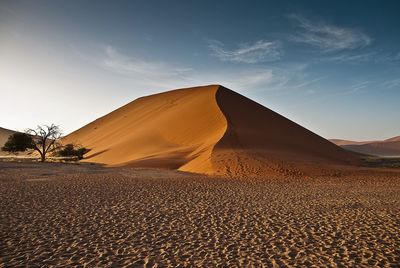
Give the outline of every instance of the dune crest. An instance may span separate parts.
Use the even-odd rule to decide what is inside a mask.
[[[322,164],[356,162],[357,157],[306,129],[253,101],[220,85],[205,86],[175,90],[140,98],[94,121],[64,138],[63,143],[75,142],[91,149],[86,161],[106,164],[110,166],[127,166],[175,169],[188,172],[237,176],[246,175],[262,175],[267,173],[300,172],[305,164],[315,163]]]

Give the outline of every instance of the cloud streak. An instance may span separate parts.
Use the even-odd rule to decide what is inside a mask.
[[[323,77],[318,77],[304,82],[292,87],[294,89],[302,88],[318,82],[322,80],[327,78],[327,76],[321,76]]]
[[[400,79],[390,79],[392,80],[388,80],[382,83],[383,86],[389,89],[396,88],[400,88]]]
[[[301,28],[301,32],[290,37],[290,40],[301,43],[307,44],[320,49],[325,52],[331,52],[347,50],[351,50],[364,47],[370,45],[373,40],[368,35],[357,29],[347,28],[327,24],[323,22],[313,22],[297,14],[290,14],[288,17],[295,22],[298,27]]]
[[[400,59],[395,53],[374,50],[367,52],[362,53],[352,52],[348,52],[340,53],[326,57],[320,58],[320,61],[324,61],[336,63],[365,63],[369,62],[378,63],[397,63]]]
[[[223,61],[227,61],[234,62],[254,64],[255,63],[268,62],[275,61],[280,59],[283,53],[279,42],[273,41],[260,40],[254,43],[248,43],[240,45],[238,49],[232,50],[227,50],[222,42],[215,40],[208,40],[209,47],[212,51],[214,56]]]
[[[103,48],[105,54],[103,59],[101,65],[113,71],[123,74],[135,74],[143,76],[145,78],[152,74],[156,73],[160,76],[165,77],[172,77],[179,76],[191,70],[189,68],[185,68],[167,65],[165,63],[150,61],[143,60],[135,58],[129,57],[120,53],[117,49],[112,46],[108,45]]]
[[[274,85],[285,80],[285,78],[275,70],[271,68],[257,67],[250,67],[238,69],[228,69],[217,72],[205,71],[201,71],[168,63],[145,60],[128,56],[121,53],[113,46],[107,45],[102,47],[100,57],[96,62],[102,68],[115,74],[123,76],[131,81],[139,87],[149,87],[157,89],[168,89],[181,87],[185,87],[202,84],[221,84],[230,87],[239,89],[252,90],[264,88],[269,85]]]

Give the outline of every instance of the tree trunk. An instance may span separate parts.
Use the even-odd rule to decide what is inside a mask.
[[[45,162],[45,154],[41,153],[41,162]]]

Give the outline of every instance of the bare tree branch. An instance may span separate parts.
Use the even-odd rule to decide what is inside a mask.
[[[28,129],[24,132],[32,136],[34,144],[34,150],[38,151],[41,157],[41,161],[44,162],[48,153],[53,151],[60,147],[59,142],[62,135],[60,128],[56,125],[52,124],[50,125],[39,126],[35,129]]]

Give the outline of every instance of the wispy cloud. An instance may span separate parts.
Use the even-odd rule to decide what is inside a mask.
[[[400,78],[398,79],[396,79],[388,80],[382,83],[382,87],[383,86],[389,89],[394,88],[400,88]]]
[[[289,38],[293,41],[308,44],[318,48],[325,52],[330,52],[355,49],[367,46],[372,43],[372,38],[358,29],[346,28],[327,24],[323,22],[313,22],[298,14],[290,14],[288,17],[295,22],[297,26],[301,28],[301,32]]]
[[[382,60],[384,60],[381,56],[378,60],[378,56],[376,52],[367,52],[369,53],[354,54],[346,53],[332,56],[332,57],[325,58],[324,60],[334,62],[341,63],[345,62],[362,63],[373,61]]]
[[[170,63],[158,62],[136,58],[125,55],[120,52],[112,45],[103,46],[100,58],[96,60],[97,64],[104,69],[123,76],[131,81],[139,87],[151,87],[155,89],[166,89],[205,84],[220,84],[237,89],[252,90],[264,88],[269,85],[274,85],[281,83],[285,80],[284,76],[272,68],[256,67],[250,66],[246,68],[223,70],[217,72],[208,70],[196,70],[192,68],[181,66],[177,66]]]
[[[233,50],[229,50],[225,49],[225,45],[221,42],[217,40],[208,40],[209,47],[212,51],[214,56],[218,58],[223,61],[239,62],[246,63],[255,63],[276,61],[276,60],[280,59],[283,53],[281,47],[280,43],[276,41],[272,41],[260,40],[254,43],[248,43],[240,45],[237,49]]]
[[[364,81],[358,82],[352,85],[346,90],[339,95],[344,95],[351,94],[363,91],[363,89],[367,88],[371,83],[371,82],[366,80]]]
[[[295,89],[302,88],[318,82],[328,77],[326,76],[322,76],[324,77],[318,77],[304,82],[296,85],[291,88]],[[312,90],[308,89],[308,91],[310,94]]]
[[[101,62],[103,66],[115,72],[129,74],[135,74],[143,76],[146,78],[151,74],[157,74],[163,77],[172,77],[179,76],[191,70],[190,68],[186,68],[168,65],[164,63],[139,59],[135,58],[129,57],[120,53],[117,49],[112,46],[107,45],[103,48],[105,53],[104,57]]]
[[[308,100],[304,102],[300,102],[292,107],[299,107],[309,105],[313,103],[315,103],[328,100],[334,97],[346,96],[355,94],[355,95],[364,93],[367,88],[371,85],[371,81],[365,80],[364,81],[356,82],[346,87],[343,88],[345,89],[336,90],[332,92],[326,92],[325,94],[321,94],[317,95],[317,97]],[[309,91],[304,92],[308,94],[313,94],[315,90],[311,90]]]
[[[338,54],[325,57],[320,57],[319,61],[326,61],[336,63],[347,63],[362,64],[367,62],[380,63],[394,63],[399,61],[400,57],[396,53],[388,52],[377,50],[371,50],[367,52],[360,53],[356,51],[350,52],[336,53]]]

